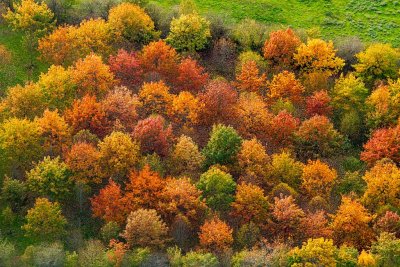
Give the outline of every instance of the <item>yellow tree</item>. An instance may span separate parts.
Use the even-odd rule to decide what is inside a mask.
[[[294,73],[286,71],[274,76],[273,79],[269,84],[268,88],[269,88],[268,92],[267,97],[272,103],[280,99],[289,100],[294,103],[299,103],[302,99],[302,95],[305,90],[303,86],[296,78]]]
[[[173,95],[169,93],[170,89],[163,81],[157,82],[145,83],[142,87],[139,92],[139,100],[142,102],[144,110],[147,115],[156,114],[163,115],[167,114],[167,110],[171,105],[173,99]]]
[[[310,161],[304,166],[301,178],[302,182],[301,186],[306,192],[308,196],[312,198],[312,197],[321,196],[325,198],[329,198],[332,187],[334,183],[337,178],[337,173],[334,169],[329,167],[326,163],[321,162],[319,159],[315,161]]]
[[[176,97],[174,94],[171,105],[168,106],[168,113],[171,120],[181,126],[190,127],[198,123],[198,119],[199,113],[203,107],[203,103],[201,103],[197,97],[186,91],[181,91]]]
[[[266,80],[266,75],[264,74],[260,74],[256,62],[251,60],[246,62],[242,64],[240,72],[236,74],[236,85],[239,89],[243,91],[260,93],[261,94],[263,92],[260,92],[263,86],[265,86]]]

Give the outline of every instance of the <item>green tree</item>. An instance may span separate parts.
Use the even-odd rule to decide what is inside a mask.
[[[208,43],[209,39],[211,38],[210,23],[204,18],[197,14],[193,13],[186,15],[182,15],[178,18],[171,20],[170,33],[167,38],[167,42],[180,51],[186,51],[193,52],[204,49]]]
[[[202,197],[206,202],[208,206],[215,210],[221,211],[225,211],[229,209],[230,205],[234,200],[234,195],[236,187],[236,184],[231,175],[221,170],[216,167],[212,167],[206,172],[201,175],[197,186],[202,192]]]
[[[214,125],[210,135],[210,139],[205,147],[202,152],[205,157],[205,166],[208,167],[215,164],[221,164],[221,165],[234,163],[237,154],[241,148],[242,138],[238,134],[235,129],[230,126],[225,126],[221,124],[217,124],[219,125]]]
[[[372,253],[376,256],[378,266],[386,267],[395,266],[400,266],[400,239],[396,238],[394,234],[383,232],[379,237],[377,241],[372,245],[371,249]]]
[[[67,221],[63,215],[62,216],[61,208],[58,202],[53,203],[48,200],[44,198],[37,198],[34,207],[29,210],[26,216],[26,223],[22,227],[23,230],[25,230],[27,236],[29,236],[39,240],[48,241],[56,240],[62,237],[65,233],[65,228]]]
[[[42,161],[37,164],[34,168],[27,173],[27,182],[29,189],[37,194],[42,197],[47,197],[54,201],[55,200],[59,201],[65,199],[70,193],[72,188],[71,173],[66,164],[61,161],[59,157],[52,159],[49,157],[45,157]]]

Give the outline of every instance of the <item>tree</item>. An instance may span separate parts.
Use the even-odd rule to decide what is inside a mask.
[[[268,86],[269,90],[267,94],[268,101],[274,102],[280,99],[288,100],[294,103],[298,103],[302,101],[302,95],[305,89],[302,85],[296,78],[294,73],[286,71],[282,71],[284,72],[278,74],[274,76],[272,80]]]
[[[281,196],[279,198],[277,197],[274,198],[274,203],[272,213],[272,230],[275,235],[276,236],[281,239],[286,240],[288,239],[295,240],[302,231],[300,227],[303,219],[305,215],[303,211],[294,201],[292,196],[285,197]]]
[[[327,220],[328,215],[322,210],[321,210],[311,213],[312,212],[307,213],[305,217],[302,218],[301,223],[301,230],[302,228],[304,238],[308,239],[309,238],[317,238],[322,237],[327,238],[331,238],[332,234],[332,230],[330,228],[328,218]]]
[[[114,86],[115,82],[113,73],[111,72],[109,67],[103,63],[102,58],[94,54],[90,54],[84,58],[77,61],[71,71],[71,75],[73,83],[75,84],[78,96],[83,96],[87,94],[99,96],[103,95]]]
[[[37,39],[46,34],[51,29],[55,22],[54,19],[54,15],[45,3],[37,3],[33,0],[24,0],[19,4],[15,4],[12,10],[8,9],[7,13],[3,15],[6,21],[11,25],[14,30],[19,30],[23,31],[25,35],[23,40],[29,54],[30,60],[30,68],[34,67],[33,66],[34,52],[37,45]]]
[[[165,121],[163,117],[156,115],[158,116],[149,117],[146,119],[139,121],[135,127],[133,133],[133,138],[138,141],[139,141],[140,145],[141,152],[145,154],[149,154],[156,153],[161,156],[166,156],[169,152],[173,137],[171,125],[167,126]]]
[[[368,267],[372,266],[376,266],[376,261],[374,257],[371,253],[369,253],[364,250],[362,250],[358,258],[357,262],[357,266]]]
[[[367,163],[368,165],[372,166],[379,160],[384,158],[388,158],[392,160],[396,163],[400,163],[399,151],[400,153],[400,142],[399,138],[400,130],[399,125],[394,128],[382,129],[375,130],[370,138],[363,146],[364,150],[361,152],[360,159]]]
[[[61,161],[59,157],[52,159],[49,157],[45,157],[41,162],[37,163],[35,167],[27,173],[27,183],[30,190],[38,195],[42,197],[47,197],[51,200],[56,201],[65,200],[67,196],[71,193],[72,186],[72,182],[70,178],[71,175],[66,164]]]
[[[57,110],[53,111],[45,110],[42,117],[37,119],[37,122],[40,128],[44,143],[43,146],[45,150],[47,155],[53,156],[57,155],[61,155],[65,148],[70,143],[71,137],[71,130],[69,126],[66,122],[64,118],[60,116]]]
[[[82,130],[88,130],[93,133],[100,137],[104,137],[108,133],[109,129],[109,123],[107,120],[106,115],[100,103],[97,101],[95,96],[86,95],[81,99],[75,100],[71,108],[66,110],[64,115],[66,120],[71,126],[74,134]]]
[[[143,169],[138,172],[132,171],[126,184],[125,191],[124,201],[125,201],[126,208],[128,211],[133,211],[139,208],[150,209],[156,208],[160,200],[160,196],[163,189],[165,185],[165,180],[161,178],[159,174],[150,170],[149,165],[145,165]]]
[[[178,66],[178,75],[175,80],[174,84],[177,88],[177,90],[181,91],[185,90],[195,94],[199,92],[203,89],[207,82],[209,77],[208,73],[206,73],[204,68],[199,65],[197,61],[190,58],[183,59]]]
[[[211,167],[208,171],[202,174],[198,183],[197,184],[197,188],[202,191],[202,199],[204,199],[209,207],[215,210],[220,211],[227,211],[234,200],[234,193],[236,188],[236,184],[231,175],[221,170],[216,167]]]
[[[115,77],[121,85],[126,86],[133,89],[141,85],[143,78],[143,71],[140,64],[139,56],[134,52],[128,52],[124,49],[120,49],[116,55],[111,55],[108,61],[110,68],[111,72],[115,75]]]
[[[41,240],[47,241],[51,241],[56,240],[62,237],[65,233],[65,226],[67,223],[67,221],[62,214],[60,205],[57,201],[53,203],[48,200],[44,198],[37,198],[35,201],[35,205],[29,210],[26,216],[26,222],[21,228],[26,231],[26,235]]]
[[[201,191],[197,189],[195,185],[192,184],[188,178],[182,178],[178,179],[170,178],[166,180],[165,185],[160,194],[159,208],[160,212],[168,223],[171,224],[178,218],[182,217],[189,221],[192,228],[195,228],[201,222],[205,215],[207,207],[204,201],[200,199],[201,195]]]
[[[337,249],[334,245],[331,239],[318,238],[316,239],[308,239],[308,241],[303,243],[301,248],[297,247],[290,251],[290,257],[291,267],[310,266],[326,266],[333,267],[337,266],[335,256]]]
[[[242,143],[241,148],[237,156],[238,161],[238,165],[241,171],[240,181],[244,181],[247,183],[256,185],[262,187],[264,186],[265,182],[264,180],[266,175],[267,169],[267,164],[270,163],[270,158],[265,149],[263,145],[258,140],[254,138],[250,140],[244,140]]]
[[[331,98],[328,94],[328,92],[324,90],[320,90],[322,91],[317,91],[315,92],[310,96],[306,98],[306,112],[309,117],[311,117],[315,115],[319,115],[328,117],[332,114]]]
[[[295,159],[289,152],[283,151],[281,153],[272,155],[272,159],[271,164],[268,171],[269,177],[272,181],[270,182],[279,182],[281,181],[295,188],[296,188],[300,185],[303,167],[304,165],[300,162]]]
[[[131,213],[128,217],[126,227],[123,236],[127,241],[128,246],[132,247],[141,246],[146,246],[153,247],[157,248],[162,247],[167,240],[167,236],[168,228],[157,213],[156,210],[151,209],[149,210],[144,209],[140,209]]]
[[[310,161],[304,166],[301,178],[302,182],[302,187],[306,192],[309,197],[321,196],[328,199],[334,183],[337,178],[337,173],[335,169],[331,168],[327,164],[320,161],[319,159],[315,161]]]
[[[241,67],[241,71],[236,75],[236,85],[240,90],[250,92],[255,92],[261,94],[261,89],[265,86],[266,80],[266,76],[267,75],[263,74],[260,75],[259,70],[255,61],[248,61],[244,63],[243,63]]]
[[[285,110],[279,112],[276,116],[274,116],[270,122],[270,127],[268,131],[269,141],[276,146],[281,147],[289,146],[293,144],[294,139],[294,135],[298,128],[301,121]]]
[[[193,52],[204,49],[208,42],[211,37],[210,25],[209,21],[195,13],[186,15],[182,15],[178,18],[174,18],[171,22],[170,28],[170,32],[166,40],[169,43],[179,51],[186,51]]]
[[[396,238],[393,234],[387,233],[383,232],[385,233],[381,233],[376,242],[374,242],[371,248],[372,254],[376,257],[378,266],[396,266],[400,264],[400,239]]]
[[[132,132],[139,116],[138,111],[139,101],[136,95],[133,95],[131,91],[124,87],[117,87],[107,93],[103,100],[101,102],[102,108],[104,111],[107,118],[114,130],[119,130],[128,132]]]
[[[131,137],[127,134],[120,132],[112,132],[111,134],[105,137],[103,141],[98,144],[99,152],[99,165],[101,169],[102,175],[116,179],[120,179],[126,177],[129,173],[137,164],[139,160],[140,152],[140,147],[136,142],[132,141]]]
[[[234,25],[231,36],[234,41],[239,44],[241,49],[245,50],[249,50],[260,51],[263,44],[267,36],[267,26],[262,23],[252,19],[243,19],[238,23]]]
[[[289,28],[285,30],[279,30],[271,32],[268,39],[264,42],[263,52],[264,56],[271,64],[281,68],[286,68],[291,66],[294,62],[293,56],[296,51],[297,47],[301,44],[299,37]]]
[[[184,135],[182,135],[178,140],[172,151],[170,156],[171,166],[171,173],[181,176],[186,176],[190,177],[195,178],[199,172],[204,160],[204,156],[201,154],[197,145],[191,138]]]
[[[139,56],[140,63],[146,76],[150,76],[149,78],[153,77],[154,80],[159,80],[172,81],[176,78],[177,74],[178,64],[178,55],[175,49],[167,44],[162,39],[156,42],[152,42],[145,46],[143,48]]]
[[[172,121],[173,121],[183,128],[190,129],[194,125],[198,123],[199,118],[199,114],[203,107],[203,103],[200,102],[199,98],[193,95],[187,91],[181,91],[177,96],[173,96],[172,104],[169,107],[168,114]]]
[[[83,142],[74,144],[66,153],[65,156],[65,162],[71,171],[72,175],[71,177],[75,182],[84,184],[99,183],[102,181],[101,176],[99,162],[100,153],[99,152],[94,145]]]
[[[382,234],[384,232],[391,233],[398,237],[400,236],[400,216],[395,212],[389,211],[387,211],[376,221],[375,228],[378,232]]]
[[[242,141],[241,137],[237,133],[234,128],[220,124],[214,125],[210,135],[210,138],[207,144],[204,148],[202,152],[205,157],[205,165],[208,167],[215,164],[221,164],[221,165],[234,163],[236,156],[240,149]]]
[[[26,119],[11,118],[0,124],[0,149],[2,152],[3,167],[8,168],[11,173],[16,176],[23,177],[25,171],[30,169],[34,161],[39,160],[43,154],[41,131],[37,122],[32,122]]]
[[[139,46],[145,44],[146,44],[159,36],[159,32],[155,31],[154,23],[152,20],[141,7],[130,3],[122,3],[110,9],[108,17],[108,22],[114,34],[116,39]]]
[[[398,167],[392,161],[384,159],[376,163],[373,168],[366,172],[363,178],[367,184],[366,190],[364,193],[363,200],[365,204],[369,207],[376,209],[386,205],[390,205],[396,208],[400,208],[400,171]]]
[[[120,226],[125,222],[128,212],[125,206],[125,202],[123,196],[120,186],[110,179],[108,184],[100,190],[99,194],[90,199],[92,208],[93,216],[98,217],[102,219],[107,222],[117,222]]]
[[[333,124],[329,120],[329,119],[323,116],[316,115],[311,118],[303,121],[295,135],[297,145],[295,149],[298,149],[300,155],[302,155],[306,158],[307,156],[314,157],[325,157],[330,156],[339,152],[342,147],[344,143],[344,137],[339,133],[335,130]]]
[[[144,83],[142,87],[139,92],[139,100],[143,103],[143,107],[147,115],[155,114],[162,115],[167,115],[167,110],[171,105],[173,98],[173,96],[169,93],[170,89],[162,80],[158,82]]]
[[[267,220],[269,213],[269,205],[268,200],[261,188],[255,185],[243,183],[238,185],[236,190],[235,201],[231,204],[232,208],[231,215],[239,219],[240,223],[249,223],[250,221],[254,222],[257,226],[262,227]]]
[[[349,75],[345,77],[342,74],[339,79],[336,80],[334,88],[332,92],[332,105],[336,111],[343,115],[343,113],[355,110],[357,111],[361,111],[364,109],[365,101],[369,93],[361,79],[356,77],[354,74],[350,73]]]
[[[400,52],[389,44],[376,43],[371,45],[364,51],[357,54],[358,63],[354,65],[354,67],[359,75],[361,77],[368,83],[371,85],[375,80],[379,80],[394,79],[399,76],[397,72],[399,67]]]
[[[360,250],[371,244],[371,242],[374,237],[373,231],[369,226],[370,221],[371,223],[372,218],[364,206],[357,201],[345,196],[342,197],[342,202],[336,214],[333,219],[332,226],[334,243],[338,245],[345,244],[355,247]]]
[[[199,232],[200,246],[208,251],[217,252],[222,252],[230,247],[233,242],[232,234],[233,230],[226,223],[222,221],[217,217],[215,217],[210,220],[206,221],[201,227]]]
[[[235,112],[234,108],[237,101],[237,94],[233,87],[227,82],[223,80],[212,80],[206,87],[204,92],[199,95],[200,102],[204,105],[199,115],[199,123],[206,125],[211,125],[217,123],[227,123],[233,119]]]

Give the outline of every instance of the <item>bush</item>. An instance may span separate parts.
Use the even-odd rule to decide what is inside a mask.
[[[118,223],[112,221],[110,222],[109,222],[104,225],[103,226],[100,231],[102,239],[107,245],[111,239],[117,239],[121,230],[118,224]]]
[[[134,250],[127,252],[124,256],[124,258],[122,262],[122,266],[131,267],[136,267],[143,266],[143,263],[147,261],[150,256],[150,252],[151,253],[149,248],[138,248]]]
[[[7,202],[12,207],[13,211],[15,211],[19,210],[22,206],[26,198],[27,189],[25,183],[15,179],[11,179],[7,177],[4,180],[2,189],[1,193],[1,198]]]
[[[260,50],[264,43],[267,37],[267,27],[263,24],[251,19],[244,19],[239,23],[234,26],[232,30],[232,39],[236,41],[240,46],[244,50]]]
[[[0,266],[8,267],[15,266],[16,266],[16,251],[15,246],[11,243],[4,239],[1,239],[0,242]]]
[[[243,249],[244,248],[251,248],[255,245],[258,240],[260,236],[260,229],[252,222],[250,222],[250,223],[242,225],[239,229],[236,235],[236,241],[238,246]]]
[[[78,254],[78,258],[79,266],[92,267],[110,267],[110,264],[108,262],[106,255],[106,249],[100,240],[89,240],[82,249],[79,250]]]
[[[25,251],[22,257],[23,261],[29,266],[46,267],[60,267],[64,266],[65,260],[65,252],[63,246],[59,243],[53,243],[51,244],[43,244],[35,246],[28,246]]]
[[[281,265],[269,265],[267,259],[267,252],[264,250],[255,249],[253,250],[246,250],[236,253],[232,258],[232,262],[231,260],[232,267],[254,267],[273,266],[283,266]]]

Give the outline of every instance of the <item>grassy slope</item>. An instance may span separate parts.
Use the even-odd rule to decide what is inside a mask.
[[[400,1],[396,0],[282,0],[195,0],[199,8],[202,13],[210,12],[225,13],[236,20],[240,20],[247,17],[255,19],[270,24],[277,24],[288,25],[295,28],[308,28],[319,26],[324,37],[332,39],[341,36],[357,35],[365,41],[376,41],[389,42],[400,47]],[[179,4],[179,0],[154,0],[165,6],[170,6]]]

